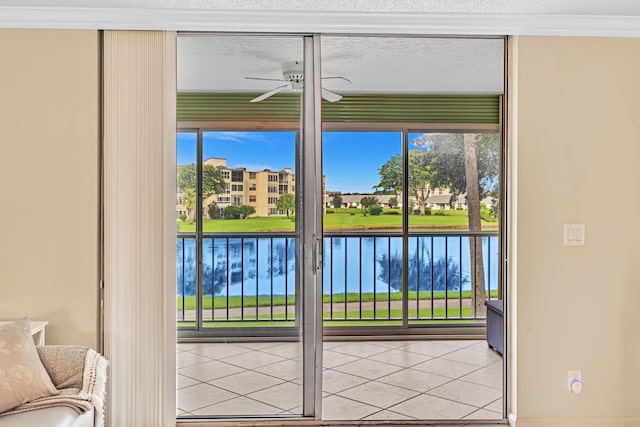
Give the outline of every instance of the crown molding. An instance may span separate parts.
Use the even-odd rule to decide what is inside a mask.
[[[107,8],[24,7],[0,7],[0,28],[51,28],[194,31],[281,33],[401,34],[474,35],[540,35],[563,36],[633,37],[640,37],[640,16],[548,15],[429,13],[385,12],[345,12],[237,10]]]

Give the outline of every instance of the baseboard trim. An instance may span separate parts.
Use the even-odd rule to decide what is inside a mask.
[[[517,427],[640,427],[640,419],[601,418],[578,418],[556,419],[517,418]]]

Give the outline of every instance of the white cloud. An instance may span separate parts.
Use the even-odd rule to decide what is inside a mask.
[[[262,133],[256,132],[207,132],[205,135],[207,140],[216,140],[229,141],[241,143],[248,142],[265,141],[265,137]]]

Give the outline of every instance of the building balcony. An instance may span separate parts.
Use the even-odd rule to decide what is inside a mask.
[[[410,233],[405,250],[401,233],[363,233],[341,232],[324,234],[323,275],[323,318],[326,327],[417,326],[484,326],[485,317],[484,300],[498,298],[498,232],[456,232]],[[252,328],[296,326],[297,297],[300,293],[296,278],[296,234],[286,233],[243,233],[231,234],[205,233],[203,240],[201,291],[196,286],[196,256],[195,233],[179,233],[177,239],[177,320],[179,328],[207,330],[223,327],[247,326]],[[482,278],[483,284],[476,285],[474,277]],[[406,261],[401,255],[407,250]]]
[[[404,249],[402,233],[333,232],[324,234],[323,275],[323,420],[340,420],[501,419],[503,415],[503,365],[501,356],[486,345],[483,334],[469,335],[468,330],[484,330],[485,312],[478,309],[481,300],[498,298],[498,232],[478,232],[410,233]],[[296,277],[297,239],[295,233],[203,233],[201,289],[196,289],[196,246],[194,233],[177,234],[177,325],[189,337],[178,344],[178,416],[183,419],[250,415],[287,416],[301,413],[302,349],[299,340],[300,289]],[[425,341],[424,330],[450,330],[459,328],[456,334]],[[485,294],[479,296],[473,281],[481,267]]]

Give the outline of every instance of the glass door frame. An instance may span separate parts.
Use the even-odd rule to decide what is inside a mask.
[[[302,95],[301,114],[298,128],[277,123],[272,130],[297,131],[296,146],[296,198],[296,234],[298,239],[296,261],[296,325],[285,332],[282,327],[278,327],[278,338],[289,339],[298,337],[302,345],[302,376],[303,384],[302,417],[320,420],[322,412],[322,349],[323,332],[322,317],[322,222],[321,94],[320,36],[307,34],[282,34],[283,37],[300,37],[303,43],[305,84]],[[247,336],[256,337],[256,334],[238,334],[238,328],[216,328],[216,335],[202,334],[202,235],[202,183],[200,178],[197,183],[196,220],[196,252],[197,277],[196,288],[196,327],[178,330],[178,339],[199,341],[220,339],[226,333],[233,332],[234,337]],[[227,123],[217,128],[210,123],[196,123],[186,122],[177,125],[176,132],[193,133],[197,134],[196,176],[202,177],[202,154],[203,134],[208,131],[224,130],[229,131],[238,130],[247,131],[248,126],[237,126]],[[263,335],[273,334],[273,328],[265,328]],[[249,34],[256,37],[261,34]]]
[[[402,324],[379,326],[329,326],[324,329],[324,336],[376,336],[403,335],[410,339],[410,335],[419,335],[450,336],[454,335],[467,336],[473,335],[484,336],[484,322],[480,321],[471,324],[451,325],[444,325],[410,324],[408,316],[409,308],[409,257],[409,238],[411,234],[409,224],[410,213],[403,207],[402,218],[402,230],[398,235],[402,240],[403,255],[402,264]],[[406,188],[409,164],[408,154],[410,147],[409,135],[413,133],[499,133],[501,151],[500,184],[503,180],[502,163],[506,161],[502,153],[505,142],[501,124],[476,124],[454,123],[446,125],[441,124],[397,123],[323,123],[322,132],[397,132],[402,134],[401,151],[403,168],[402,177],[403,181],[402,186]],[[402,205],[408,208],[410,195],[408,191],[404,191],[402,195]],[[501,216],[498,234],[501,242],[505,240],[503,221]],[[502,270],[499,266],[498,271],[499,276],[498,281],[500,291],[505,285]],[[503,259],[502,247],[497,259]],[[504,199],[502,189],[500,189],[501,200]]]
[[[196,318],[194,327],[188,327],[178,328],[178,338],[190,340],[208,340],[215,341],[230,336],[237,339],[248,338],[278,337],[287,340],[300,336],[300,329],[302,325],[299,315],[301,311],[300,306],[296,297],[295,326],[261,327],[250,333],[245,333],[242,327],[229,327],[203,328],[202,303],[203,299],[203,275],[202,268],[204,255],[203,250],[203,243],[204,235],[202,215],[196,215],[196,229],[195,233],[196,243]],[[178,125],[177,133],[190,133],[196,135],[196,174],[198,178],[196,188],[197,197],[195,211],[199,213],[203,212],[203,202],[204,198],[202,186],[203,152],[204,138],[206,133],[213,132],[245,132],[258,130],[237,126],[225,126],[218,127],[208,124],[204,124],[200,127],[195,127],[190,124],[183,127]],[[262,131],[267,132],[276,132],[280,131],[296,133],[295,159],[296,169],[300,170],[300,160],[302,148],[302,131],[291,126],[283,126],[279,125]],[[296,271],[295,296],[300,295],[302,273]],[[299,238],[303,228],[296,223],[296,228],[289,237]],[[300,198],[296,198],[296,211],[301,212],[301,203]],[[296,249],[296,261],[302,259]]]
[[[303,297],[302,309],[303,359],[303,416],[320,420],[322,416],[323,319],[322,258],[323,254],[322,151],[321,93],[322,95],[320,36],[314,35],[310,37],[304,37],[304,64],[305,86],[303,94],[302,116],[302,125],[303,139],[300,159],[303,182],[302,196],[298,208],[302,209],[302,267],[303,271],[302,284],[305,288],[302,293]]]
[[[323,335],[367,335],[376,330],[391,336],[402,329],[408,338],[412,334],[425,334],[424,327],[413,327],[408,324],[407,260],[403,256],[403,325],[386,327],[349,327],[349,332],[338,326],[323,331],[323,299],[322,276],[323,240],[322,207],[322,131],[364,130],[365,123],[323,124],[321,118],[321,75],[320,34],[300,34],[304,41],[304,62],[305,84],[301,109],[301,140],[298,146],[300,152],[296,157],[302,189],[297,207],[300,218],[301,247],[299,260],[301,264],[301,286],[302,294],[300,324],[295,330],[300,331],[303,345],[303,417],[321,420],[322,412],[322,361]],[[500,183],[501,207],[505,207],[504,173],[506,158],[506,145],[503,123],[487,125],[456,123],[449,126],[408,123],[391,123],[387,124],[372,124],[366,131],[399,131],[403,132],[402,149],[404,167],[408,168],[408,134],[413,131],[444,132],[480,132],[497,131],[501,133],[501,172]],[[210,123],[187,123],[177,129],[181,132],[197,132],[200,145],[203,129],[215,130]],[[506,243],[506,212],[502,209],[500,224],[501,253],[499,257],[502,267]],[[408,254],[409,223],[403,219],[403,251]],[[429,333],[445,335],[451,334],[449,327],[431,327]],[[500,286],[507,287],[503,276],[499,281]],[[508,396],[506,382],[502,396]],[[200,205],[195,208],[201,213],[202,202],[199,197]],[[501,119],[505,113],[501,105],[500,114]],[[284,129],[280,123],[273,128]],[[294,36],[299,35],[287,33],[281,36]],[[188,339],[190,334],[181,335]],[[202,167],[198,158],[198,167]],[[229,125],[224,130],[231,130]],[[255,37],[261,34],[250,34]]]

